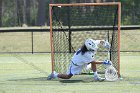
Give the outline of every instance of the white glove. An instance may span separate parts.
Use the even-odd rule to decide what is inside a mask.
[[[108,65],[112,65],[112,62],[109,60],[105,60],[104,59],[103,64]]]

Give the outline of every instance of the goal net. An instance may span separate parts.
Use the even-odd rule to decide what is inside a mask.
[[[87,38],[91,38],[96,40],[101,39],[105,39],[107,38],[111,45],[111,50],[110,48],[109,55],[107,50],[103,48],[99,48],[96,56],[96,60],[101,61],[102,61],[109,58],[113,63],[113,64],[120,74],[119,64],[120,58],[119,59],[120,45],[120,3],[79,3],[77,4],[50,4],[50,34],[51,44],[52,64],[52,71],[54,70],[60,73],[66,73],[68,69],[71,59],[76,50],[80,48],[84,43],[84,42]],[[101,73],[105,73],[104,72],[105,67],[102,65],[97,65],[97,71]],[[84,69],[83,69],[81,73],[89,73],[92,71]]]

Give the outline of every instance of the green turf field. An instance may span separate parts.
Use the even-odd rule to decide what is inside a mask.
[[[115,82],[94,82],[92,76],[93,75],[83,76],[76,76],[69,80],[61,80],[61,79],[49,81],[48,82],[46,78],[51,71],[51,59],[50,54],[0,54],[0,93],[59,93],[57,92],[64,93],[139,93],[140,91],[140,61],[139,63],[140,57],[140,53],[125,53],[121,54],[121,75],[123,79],[119,81]],[[27,52],[31,51],[31,33],[15,33],[11,32],[13,33],[1,33],[0,36],[0,51],[2,52],[13,51],[17,52],[20,51]],[[132,36],[132,31],[128,33],[129,32],[122,32],[121,35],[121,49],[124,50],[133,50],[131,49],[139,50],[139,39],[139,31],[138,29],[137,33],[133,31],[133,35]],[[49,38],[49,33],[45,34],[46,33],[34,33],[34,51],[50,51]]]
[[[51,60],[50,54],[22,54],[18,55],[12,54],[0,54],[0,93],[139,93],[140,91],[140,61],[139,63],[140,58],[140,54],[130,54],[124,53],[126,54],[121,54],[121,74],[124,80],[120,80],[115,82],[94,82],[92,79],[92,75],[84,76],[74,76],[72,79],[68,80],[54,79],[56,80],[49,81],[46,79],[47,75],[51,72],[51,64],[50,60]]]

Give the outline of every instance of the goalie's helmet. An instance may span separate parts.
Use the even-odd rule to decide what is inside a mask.
[[[97,50],[98,47],[96,43],[95,44],[95,40],[91,39],[87,39],[85,42],[85,45],[87,49],[93,51]]]

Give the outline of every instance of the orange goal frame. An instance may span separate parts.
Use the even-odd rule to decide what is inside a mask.
[[[121,27],[120,29],[121,23],[121,3],[119,2],[108,2],[104,3],[78,3],[64,4],[49,4],[49,12],[50,26],[50,38],[51,52],[51,57],[52,67],[52,71],[54,71],[54,51],[53,44],[53,40],[52,36],[53,38],[52,29],[52,8],[55,6],[59,7],[68,6],[114,6],[114,5],[118,6],[118,12],[117,10],[118,14],[118,21],[117,19],[118,23],[117,26],[118,30],[117,28],[118,32],[118,52],[117,50],[118,56],[118,74],[120,77],[120,31]]]

